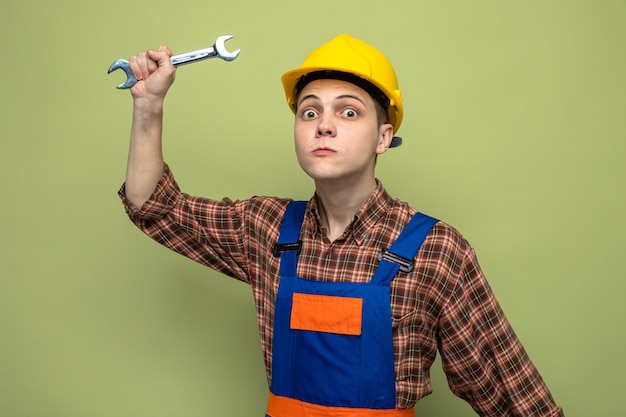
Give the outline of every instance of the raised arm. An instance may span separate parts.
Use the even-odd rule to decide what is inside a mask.
[[[162,152],[162,139],[163,105],[165,96],[175,78],[175,69],[169,59],[172,54],[168,47],[162,46],[157,50],[149,50],[140,53],[130,58],[129,62],[134,75],[138,81],[130,90],[133,100],[133,111],[129,153],[128,157],[125,188],[128,200],[139,209],[149,199],[164,171],[164,162]]]

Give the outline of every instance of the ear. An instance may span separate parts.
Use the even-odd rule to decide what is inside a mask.
[[[388,150],[392,140],[393,136],[393,126],[388,123],[384,123],[379,128],[379,140],[378,145],[376,149],[376,154],[383,154]]]

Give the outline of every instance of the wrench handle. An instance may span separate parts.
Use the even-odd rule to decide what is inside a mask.
[[[211,58],[219,56],[214,47],[210,47],[208,48],[202,49],[186,53],[173,56],[170,59],[173,65],[176,67],[192,63]]]

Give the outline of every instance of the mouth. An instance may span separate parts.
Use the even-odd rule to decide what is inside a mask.
[[[330,148],[324,147],[318,147],[312,151],[312,154],[315,156],[328,156],[336,153],[336,151]]]

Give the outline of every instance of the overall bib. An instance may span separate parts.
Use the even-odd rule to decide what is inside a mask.
[[[382,252],[379,266],[369,283],[327,282],[303,279],[296,276],[298,254],[300,247],[299,235],[307,203],[302,200],[290,204],[283,220],[278,243],[274,251],[275,256],[280,255],[280,280],[275,309],[272,369],[272,379],[266,417],[357,417],[376,416],[413,417],[413,409],[396,409],[394,354],[389,285],[399,270],[410,272],[416,254],[430,230],[437,220],[419,213],[412,218],[391,248]]]

